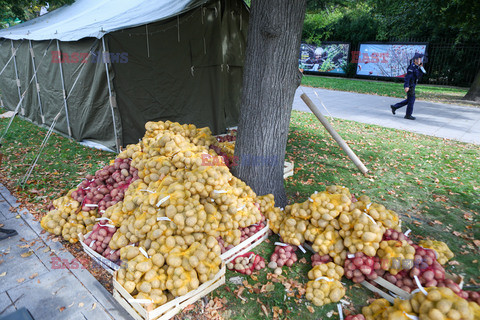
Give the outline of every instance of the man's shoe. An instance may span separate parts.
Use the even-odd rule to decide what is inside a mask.
[[[416,117],[409,115],[407,117],[407,115],[403,118],[411,120],[415,120],[416,118]]]
[[[395,109],[394,105],[389,106],[391,107],[392,113],[394,115],[395,115],[396,107]]]
[[[10,229],[8,229],[0,228],[0,240],[3,240],[8,238],[12,236],[14,236],[18,234],[16,230]]]

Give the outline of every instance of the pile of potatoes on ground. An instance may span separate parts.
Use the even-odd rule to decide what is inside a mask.
[[[291,246],[299,246],[308,242],[315,252],[314,267],[308,275],[310,281],[306,284],[306,297],[318,306],[339,301],[346,293],[339,279],[344,275],[356,282],[374,279],[380,275],[410,291],[415,288],[414,276],[418,276],[422,285],[438,284],[440,290],[452,289],[456,297],[474,300],[476,296],[461,290],[443,278],[435,278],[435,283],[429,282],[430,271],[417,273],[415,263],[423,264],[435,271],[453,255],[446,245],[440,242],[423,242],[420,248],[401,232],[400,221],[396,213],[364,196],[355,199],[346,187],[330,186],[324,191],[313,194],[304,202],[290,205],[283,209],[275,206],[273,195],[258,196],[242,181],[233,176],[226,165],[206,165],[205,159],[218,156],[211,146],[220,146],[208,128],[197,128],[193,125],[184,125],[168,122],[147,122],[145,137],[135,145],[130,145],[118,155],[117,159],[62,197],[54,201],[53,208],[42,220],[42,227],[72,242],[78,241],[78,233],[85,234],[93,230],[88,244],[109,259],[122,261],[124,267],[117,272],[117,281],[135,298],[152,300],[156,307],[197,288],[202,284],[214,278],[221,268],[220,254],[238,244],[262,228],[267,218],[271,230],[279,235],[282,241]],[[284,265],[291,266],[297,259],[293,249],[282,247],[275,251],[276,256],[269,259],[276,269]],[[391,264],[395,260],[412,260],[416,262],[411,266]],[[107,223],[115,233],[100,234]],[[432,261],[431,248],[437,251],[438,261]],[[244,258],[246,267],[251,262]],[[363,314],[368,318],[368,307]]]
[[[222,266],[220,240],[223,248],[235,246],[245,239],[246,229],[253,229],[264,221],[260,206],[261,199],[243,182],[232,175],[227,166],[219,165],[204,165],[206,156],[218,156],[209,146],[219,144],[208,128],[199,129],[192,125],[183,125],[167,122],[147,122],[145,135],[139,143],[127,146],[110,165],[100,170],[65,196],[54,202],[54,209],[41,221],[44,228],[73,242],[78,239],[78,233],[85,234],[90,231],[95,230],[86,241],[97,250],[117,253],[124,265],[117,273],[117,281],[136,298],[152,300],[158,306],[176,297],[181,296],[214,278]],[[99,232],[106,223],[117,229],[113,235],[102,236],[99,243]],[[110,197],[101,203],[100,195]],[[107,239],[109,248],[103,248]],[[111,191],[121,187],[121,192]],[[85,208],[92,209],[86,213]],[[112,260],[119,258],[113,255]]]

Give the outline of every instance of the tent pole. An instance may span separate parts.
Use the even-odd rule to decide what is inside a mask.
[[[12,50],[12,55],[3,67],[1,71],[0,70],[0,75],[3,74],[3,73],[8,65],[12,60],[14,57],[14,56],[13,52],[17,52],[16,51],[20,46],[23,42],[23,39],[20,43],[20,45],[14,50]]]
[[[149,39],[148,27],[148,24],[145,25],[146,29],[146,38],[147,52],[147,56],[149,59],[150,55]]]
[[[61,80],[63,96],[64,106],[66,114],[66,118],[69,136],[72,137],[72,133],[69,120],[68,110],[66,92],[65,88],[65,84],[63,74],[63,70],[61,56],[60,48],[58,39],[56,40],[58,55]]]
[[[116,100],[114,96],[112,95],[112,91],[109,74],[109,71],[107,61],[104,61],[107,79],[108,88],[109,94],[109,101],[112,115],[113,127],[115,136],[116,146],[117,152],[120,152],[120,143],[119,139],[117,135],[116,120],[115,115],[114,108],[116,108]],[[102,41],[104,57],[108,53],[106,50],[105,42],[104,37],[102,37]],[[111,63],[109,58],[108,63]]]
[[[29,45],[31,56],[32,64],[35,72],[34,73],[34,77],[36,85],[36,89],[39,106],[41,119],[42,119],[42,124],[46,123],[45,122],[41,100],[40,95],[40,85],[39,85],[36,73],[36,70],[35,57],[31,42],[31,40],[29,40]]]
[[[11,40],[11,47],[14,65],[16,79],[17,85],[17,89],[20,103],[22,98],[21,90],[21,86],[20,79],[19,79],[17,66],[16,59],[16,52],[18,48],[16,49],[15,49],[13,44],[13,40]],[[25,111],[22,102],[21,107],[21,114],[24,115],[25,113]]]

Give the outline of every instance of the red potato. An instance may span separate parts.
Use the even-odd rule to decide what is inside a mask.
[[[345,318],[345,320],[365,320],[365,317],[361,314],[357,314],[359,315],[350,315]]]

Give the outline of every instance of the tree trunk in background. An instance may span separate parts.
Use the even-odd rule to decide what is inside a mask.
[[[295,92],[301,81],[301,74],[298,69],[298,60],[303,22],[305,14],[306,0],[253,0],[251,6],[244,71],[242,99],[239,124],[235,150],[235,155],[239,165],[234,168],[234,174],[248,184],[259,195],[274,193],[276,205],[284,207],[287,203],[283,177],[283,166],[293,100]]]
[[[468,92],[467,93],[463,98],[463,100],[478,101],[480,101],[480,70],[479,70]]]

